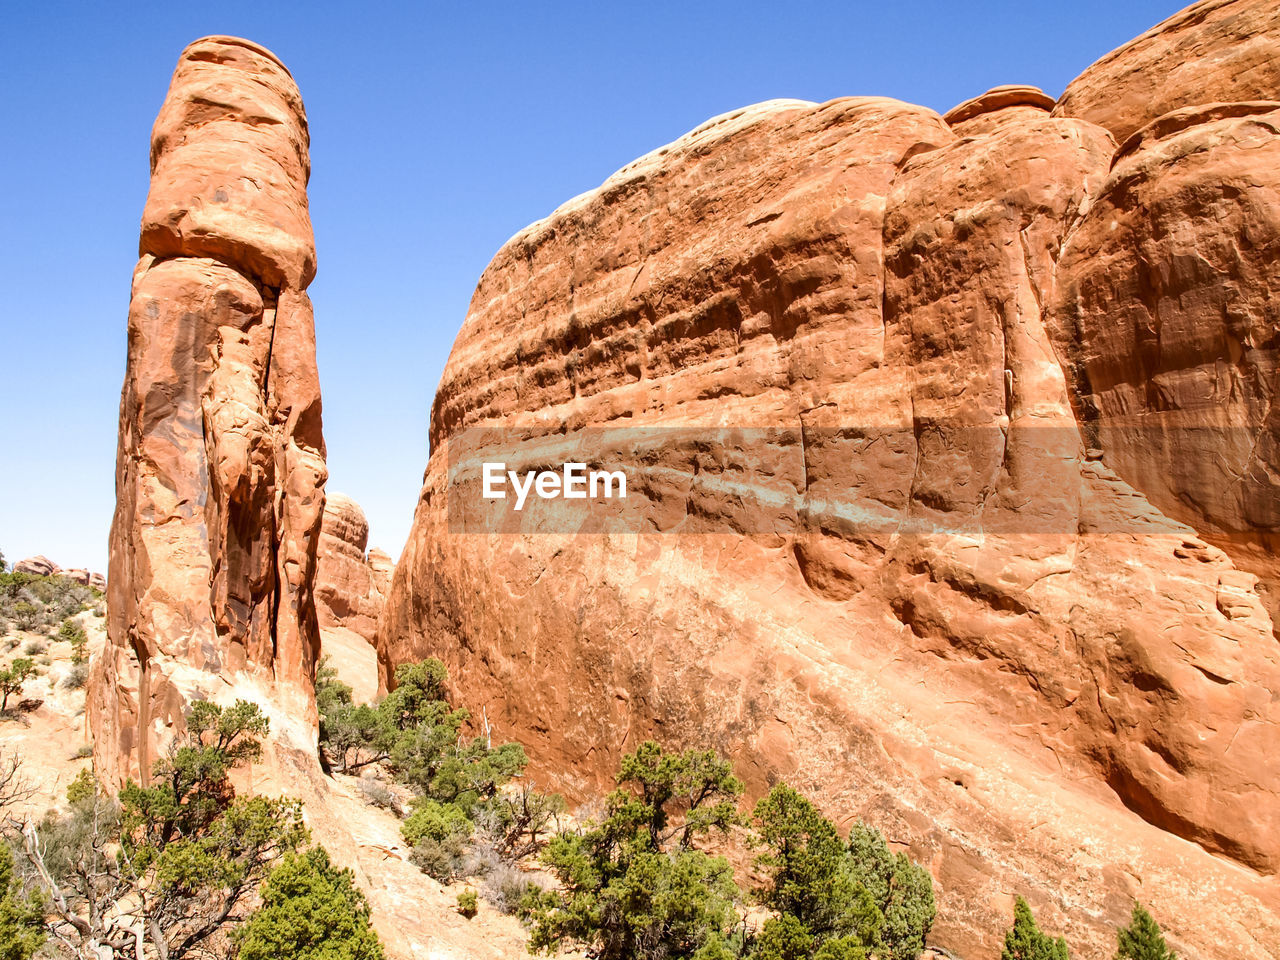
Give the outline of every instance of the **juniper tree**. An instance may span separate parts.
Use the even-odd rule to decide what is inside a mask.
[[[1159,925],[1145,908],[1135,901],[1129,925],[1118,932],[1118,947],[1114,960],[1177,960],[1176,955],[1168,946]]]
[[[1001,955],[1001,960],[1070,960],[1065,938],[1053,938],[1041,932],[1026,900],[1019,896],[1015,899],[1014,925],[1007,933]]]
[[[274,960],[285,957],[295,960],[382,960],[385,953],[371,924],[368,904],[363,894],[355,885],[350,870],[334,868],[324,847],[313,847],[305,851],[290,853],[270,874],[261,889],[262,904],[233,938],[238,947],[237,960]]]
[[[617,788],[607,797],[604,819],[578,832],[562,832],[550,842],[542,858],[561,883],[561,890],[543,893],[530,907],[534,929],[530,949],[551,952],[565,942],[585,943],[599,960],[690,960],[711,960],[729,955],[724,941],[736,918],[733,907],[738,893],[728,861],[695,848],[695,841],[715,831],[726,831],[738,821],[736,804],[743,788],[726,761],[711,751],[688,750],[681,754],[666,754],[651,740],[622,759]]]

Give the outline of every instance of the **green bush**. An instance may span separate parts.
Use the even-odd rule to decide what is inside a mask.
[[[453,836],[470,837],[475,825],[458,806],[452,803],[442,803],[431,798],[419,798],[413,802],[413,812],[402,824],[401,831],[406,841],[413,847],[425,839],[441,841]]]
[[[867,952],[886,960],[913,960],[920,953],[936,912],[930,875],[902,854],[892,854],[880,833],[861,823],[854,824],[847,843],[842,842],[834,825],[819,813],[812,803],[784,783],[779,785],[757,804],[754,815],[758,840],[766,849],[756,860],[768,882],[756,892],[762,904],[778,912],[777,922],[762,933],[752,956],[781,957],[797,950],[810,950],[813,956],[859,956]],[[810,947],[799,946],[808,937]]]
[[[262,905],[235,935],[239,960],[275,960],[286,957],[290,960],[382,960],[384,953],[379,940],[371,925],[367,900],[354,885],[350,871],[334,868],[324,848],[319,846],[286,855],[282,864],[273,870],[262,887]]]
[[[151,786],[128,782],[116,801],[99,796],[87,771],[68,786],[69,811],[48,815],[31,836],[24,836],[24,854],[47,889],[50,925],[68,948],[87,955],[94,943],[132,942],[132,931],[141,923],[157,941],[157,950],[172,960],[203,956],[249,915],[255,893],[282,856],[299,848],[308,838],[297,800],[236,796],[229,775],[235,767],[261,757],[260,738],[268,734],[267,722],[255,705],[241,701],[226,709],[203,701],[192,704],[185,730],[152,769]]]
[[[55,638],[60,641],[69,643],[72,648],[72,665],[81,665],[87,662],[87,632],[74,620],[68,617],[62,623]]]
[[[1064,938],[1051,938],[1040,931],[1029,906],[1025,899],[1020,896],[1015,900],[1015,917],[1013,927],[1007,932],[1000,960],[1069,960],[1068,948]]]
[[[29,896],[23,889],[20,879],[15,875],[13,854],[7,844],[0,840],[0,960],[30,960],[46,940],[43,905],[40,899]]]
[[[13,660],[9,667],[0,669],[0,712],[6,710],[10,696],[20,694],[25,683],[37,674],[36,667],[32,660],[22,657],[18,657]]]
[[[709,958],[726,955],[725,943],[736,920],[735,903],[740,898],[728,861],[695,848],[694,843],[716,830],[725,831],[738,822],[736,803],[743,789],[727,762],[708,750],[666,755],[656,743],[646,742],[622,760],[617,789],[607,797],[604,820],[583,830],[561,832],[549,844],[542,858],[561,883],[561,890],[541,893],[528,905],[534,929],[529,949],[553,952],[564,943],[584,943],[599,960]]]
[[[457,899],[457,909],[459,914],[468,919],[474,918],[478,911],[478,898],[475,890],[468,889],[458,894]]]
[[[1118,947],[1114,960],[1177,960],[1176,954],[1169,948],[1159,925],[1145,908],[1135,901],[1129,925],[1118,932]]]
[[[924,948],[925,939],[937,913],[930,874],[925,868],[912,863],[906,855],[891,853],[882,835],[873,828],[857,821],[851,829],[848,844],[853,880],[868,891],[884,921],[875,944],[866,944],[875,948],[873,952],[887,960],[914,960]]]
[[[769,883],[758,892],[762,904],[778,912],[782,918],[793,917],[817,946],[831,938],[856,936],[861,944],[877,946],[885,920],[865,885],[855,878],[852,860],[834,825],[819,813],[812,803],[784,783],[779,785],[757,804],[754,815],[759,837],[767,850],[756,861],[769,875]],[[778,937],[785,929],[779,927]]]

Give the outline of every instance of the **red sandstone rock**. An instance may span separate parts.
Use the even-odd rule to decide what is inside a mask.
[[[24,573],[39,576],[49,576],[63,572],[60,567],[42,555],[38,555],[14,563],[13,571],[17,573]]]
[[[435,397],[425,486],[379,630],[381,670],[428,654],[444,658],[463,699],[527,746],[538,775],[581,795],[606,785],[621,753],[645,737],[728,750],[754,794],[781,777],[818,796],[835,817],[868,817],[930,865],[942,891],[936,941],[969,957],[996,957],[1014,893],[1023,893],[1082,956],[1108,955],[1135,896],[1154,906],[1184,958],[1268,958],[1280,935],[1280,770],[1275,759],[1280,651],[1258,578],[1274,557],[1276,455],[1269,423],[1276,321],[1271,306],[1273,121],[1229,108],[1161,121],[1114,156],[1157,101],[1195,105],[1209,85],[1211,58],[1138,100],[1119,90],[1121,122],[1049,105],[1031,90],[992,91],[943,118],[893,101],[773,102],[721,117],[635,163],[509,240],[482,277]],[[627,505],[590,516],[544,506],[523,518],[479,503],[457,467],[492,455],[541,468],[584,452],[619,456],[633,472]],[[1143,346],[1153,297],[1167,312],[1168,356]],[[1175,24],[1217,23],[1227,8],[1260,14],[1261,4],[1208,4]],[[1130,45],[1173,60],[1184,32]],[[1198,451],[1177,438],[1176,426],[1207,427]],[[1218,458],[1232,466],[1232,487],[1215,483]]]
[[[1280,7],[1272,0],[1200,0],[1097,61],[1069,85],[1054,110],[1057,115],[1082,118],[1108,128],[1120,143],[1146,124],[1171,111],[1200,104],[1260,100],[1280,100]]]
[[[311,307],[305,288],[314,273],[314,250],[307,210],[307,127],[300,97],[289,73],[271,53],[247,41],[215,36],[192,43],[183,53],[152,135],[152,184],[142,222],[141,258],[134,274],[117,468],[117,507],[111,530],[107,649],[92,668],[88,706],[98,775],[108,784],[145,776],[191,698],[248,695],[271,713],[276,743],[313,752],[316,732],[311,680],[320,641],[312,590],[326,475]]]
[[[372,642],[375,637],[384,597],[394,566],[383,551],[370,551],[367,559],[368,524],[363,511],[355,501],[341,494],[329,493],[326,498],[319,548],[315,591],[320,628],[345,628]]]

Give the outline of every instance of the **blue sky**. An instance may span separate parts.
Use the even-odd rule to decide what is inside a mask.
[[[148,181],[148,135],[181,48],[207,33],[242,35],[270,47],[291,68],[306,101],[312,137],[311,205],[320,272],[313,286],[331,489],[352,495],[370,515],[371,541],[397,556],[406,537],[426,461],[428,412],[435,387],[481,271],[506,238],[628,162],[721,112],[766,99],[886,95],[944,110],[999,83],[1035,83],[1054,96],[1092,61],[1181,8],[1181,3],[1140,0],[1046,4],[1009,0],[983,2],[705,3],[272,3],[9,3],[3,15],[7,48],[0,64],[0,120],[7,135],[0,157],[0,331],[0,548],[10,562],[40,551],[63,565],[106,570],[106,538],[114,503],[114,458],[130,279]]]

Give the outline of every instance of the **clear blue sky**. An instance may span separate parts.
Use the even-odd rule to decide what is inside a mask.
[[[149,132],[181,48],[203,34],[234,34],[266,44],[291,68],[305,98],[312,135],[311,205],[320,272],[313,286],[331,488],[362,502],[371,521],[371,542],[398,556],[407,533],[426,461],[428,412],[434,389],[480,273],[506,238],[633,159],[719,113],[764,99],[886,95],[944,110],[999,83],[1032,83],[1055,95],[1093,60],[1182,7],[1176,0],[861,2],[450,3],[197,3],[17,3],[5,6],[0,121],[7,135],[0,157],[0,324],[0,548],[10,562],[40,551],[63,565],[106,570],[106,537],[114,502],[114,460],[130,280],[148,177]]]

